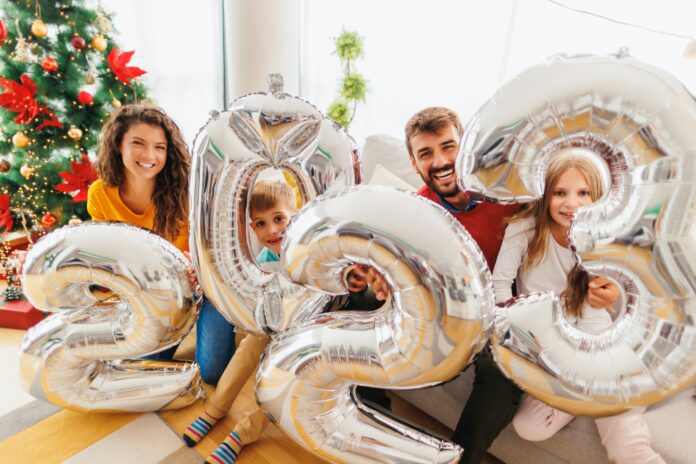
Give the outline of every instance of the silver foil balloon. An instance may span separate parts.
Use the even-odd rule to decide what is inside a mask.
[[[183,254],[163,238],[138,227],[118,223],[90,222],[58,229],[40,239],[27,255],[23,270],[23,291],[34,307],[55,313],[28,331],[20,348],[20,369],[25,386],[32,395],[63,408],[81,411],[150,411],[183,407],[203,396],[198,365],[185,362],[157,362],[126,359],[147,355],[175,345],[191,330],[197,318],[200,296],[189,283],[186,271],[190,264]],[[93,285],[104,286],[112,292],[100,301],[90,290]]]
[[[495,357],[504,372],[530,393],[552,405],[573,413],[602,415],[615,412],[618,406],[634,406],[654,403],[694,382],[696,375],[696,207],[696,102],[683,85],[665,71],[626,57],[560,57],[547,64],[530,68],[505,85],[482,107],[468,125],[457,162],[459,186],[494,202],[530,201],[543,195],[545,170],[551,157],[569,150],[583,151],[596,159],[603,168],[610,188],[601,200],[577,213],[569,237],[583,266],[592,274],[609,277],[622,287],[626,296],[612,327],[594,336],[581,332],[566,321],[556,299],[527,297],[498,312],[493,339]]]
[[[392,389],[418,388],[447,381],[459,373],[487,340],[494,300],[488,267],[479,248],[457,221],[444,209],[416,195],[388,188],[355,187],[337,193],[325,195],[304,207],[289,227],[283,247],[283,264],[293,282],[330,294],[346,293],[342,281],[345,268],[355,262],[373,266],[385,277],[392,290],[389,300],[380,310],[371,312],[339,311],[324,314],[277,335],[267,349],[257,376],[257,399],[272,420],[301,445],[330,462],[367,463],[456,463],[462,449],[448,441],[437,438],[360,404],[352,393],[352,385],[363,385]]]
[[[270,75],[270,93],[256,93],[240,97],[224,112],[214,114],[197,136],[194,145],[190,198],[191,249],[200,284],[207,296],[228,321],[248,332],[280,332],[292,322],[317,313],[328,301],[326,296],[317,293],[313,298],[306,298],[307,290],[292,284],[283,273],[263,271],[253,257],[249,239],[248,201],[257,175],[266,168],[284,169],[294,177],[304,203],[325,192],[360,183],[360,169],[357,152],[353,141],[337,124],[326,118],[312,104],[282,92],[282,79],[277,75]]]

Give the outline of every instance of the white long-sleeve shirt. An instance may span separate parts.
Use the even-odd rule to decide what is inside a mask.
[[[492,277],[496,303],[501,303],[513,297],[512,290],[513,281],[516,280],[517,292],[519,296],[533,292],[545,292],[552,291],[559,297],[567,287],[567,277],[576,262],[571,250],[558,244],[551,234],[548,234],[545,257],[528,269],[522,269],[521,265],[528,249],[529,242],[534,232],[534,221],[531,217],[508,224]],[[589,333],[596,333],[611,325],[612,321],[610,314],[604,309],[594,309],[586,303],[583,308],[581,321],[577,321],[573,316],[567,316],[570,321],[574,323],[582,330]]]

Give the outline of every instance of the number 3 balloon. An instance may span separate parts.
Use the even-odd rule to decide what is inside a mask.
[[[614,279],[625,291],[625,304],[611,328],[595,335],[583,333],[566,321],[557,299],[529,297],[498,311],[493,338],[494,354],[504,372],[530,393],[549,404],[572,413],[601,415],[616,411],[616,406],[640,406],[654,403],[692,383],[696,374],[696,174],[696,102],[683,85],[665,71],[626,57],[582,57],[556,60],[527,70],[500,89],[469,123],[457,163],[460,187],[496,202],[529,201],[542,196],[545,169],[550,158],[569,149],[586,151],[605,168],[609,192],[597,203],[578,212],[569,237],[583,265],[589,272]]]

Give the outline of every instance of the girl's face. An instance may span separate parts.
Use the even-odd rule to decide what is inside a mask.
[[[569,228],[576,212],[579,208],[593,203],[588,184],[584,175],[578,169],[573,167],[568,169],[562,173],[554,187],[550,190],[551,198],[549,204],[549,213],[553,221],[552,226],[560,227],[565,230]]]
[[[143,123],[137,123],[131,125],[124,135],[121,144],[121,154],[127,180],[154,180],[163,169],[166,163],[167,153],[167,141],[163,128]]]

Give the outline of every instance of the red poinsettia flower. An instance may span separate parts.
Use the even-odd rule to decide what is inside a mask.
[[[0,86],[4,90],[0,96],[0,107],[4,107],[10,111],[18,113],[14,121],[19,124],[29,124],[37,115],[45,115],[47,119],[37,126],[36,130],[40,130],[47,126],[62,127],[62,123],[58,120],[48,107],[39,104],[34,97],[37,91],[37,87],[33,80],[26,74],[22,74],[19,82],[0,77]]]
[[[5,227],[5,232],[10,231],[13,226],[13,219],[11,214],[10,209],[11,194],[3,195],[5,194],[0,194],[0,228]]]
[[[134,50],[121,53],[118,47],[114,47],[108,55],[108,63],[116,78],[128,85],[132,85],[130,79],[140,76],[147,72],[137,67],[127,66],[134,53]]]
[[[59,191],[67,193],[74,193],[72,199],[74,203],[77,203],[86,201],[89,187],[98,177],[97,172],[86,153],[83,153],[79,162],[71,161],[72,172],[60,172],[59,174],[65,181],[53,187]]]
[[[0,21],[0,45],[2,45],[6,38],[8,34],[8,31],[5,25],[2,20],[1,18]]]

